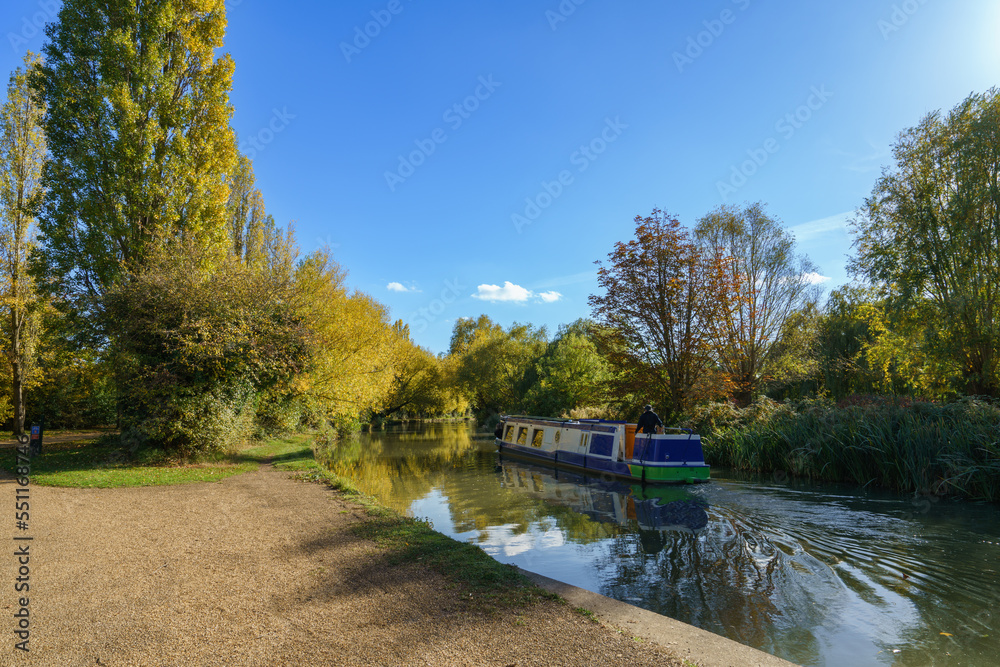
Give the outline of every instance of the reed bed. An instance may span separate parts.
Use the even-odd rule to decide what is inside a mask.
[[[711,465],[752,472],[784,471],[792,475],[820,480],[850,482],[864,486],[875,485],[900,491],[1000,501],[1000,406],[990,400],[967,398],[944,404],[889,398],[869,397],[837,404],[825,399],[776,402],[763,398],[742,410],[725,403],[702,406],[683,423],[702,434],[706,459]]]

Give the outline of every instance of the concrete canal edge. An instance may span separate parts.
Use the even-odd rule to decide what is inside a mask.
[[[558,595],[575,607],[581,607],[594,613],[601,622],[626,632],[630,635],[661,645],[679,658],[687,660],[701,667],[796,667],[793,663],[718,635],[661,615],[542,575],[518,568],[520,572],[538,586]]]

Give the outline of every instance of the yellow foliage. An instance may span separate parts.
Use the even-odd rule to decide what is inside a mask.
[[[306,258],[297,269],[295,278],[299,311],[309,332],[310,367],[298,382],[319,405],[328,418],[334,421],[352,421],[380,408],[392,389],[394,364],[400,339],[390,324],[386,308],[368,295],[360,292],[348,293],[345,283],[346,273],[332,259],[327,251],[318,251]]]

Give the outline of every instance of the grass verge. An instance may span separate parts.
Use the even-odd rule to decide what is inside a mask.
[[[304,433],[291,436],[275,439],[235,454],[195,463],[172,459],[158,452],[141,452],[134,457],[104,440],[83,440],[45,444],[42,456],[32,459],[30,469],[31,481],[34,485],[83,488],[115,488],[172,485],[188,483],[220,481],[229,477],[258,469],[261,463],[271,461],[277,466],[292,469],[306,458],[313,460],[309,446],[310,436]],[[17,473],[16,451],[11,449],[3,456],[2,467],[12,473]]]
[[[323,483],[340,492],[344,498],[364,508],[369,518],[353,527],[355,534],[376,543],[384,552],[389,564],[422,563],[463,587],[463,598],[472,608],[491,611],[501,607],[508,608],[525,606],[544,599],[562,600],[533,584],[513,566],[499,563],[475,545],[457,541],[434,530],[429,522],[404,516],[380,504],[376,499],[362,493],[348,480],[334,474],[316,462],[312,450],[307,445],[296,453],[289,452],[287,460],[274,463],[278,467],[294,471],[298,480]]]
[[[560,599],[533,584],[512,566],[499,563],[473,544],[459,542],[435,531],[428,522],[403,516],[382,505],[375,499],[360,492],[350,481],[335,475],[317,463],[311,444],[313,435],[297,434],[272,440],[213,461],[187,463],[147,454],[130,459],[118,448],[95,441],[77,441],[46,445],[42,456],[31,461],[31,480],[33,484],[48,486],[110,488],[166,485],[220,480],[257,469],[263,462],[293,473],[298,480],[323,483],[340,492],[344,498],[362,507],[369,518],[353,527],[355,534],[378,543],[390,564],[421,563],[440,573],[461,587],[461,596],[470,608],[487,611],[524,606],[543,599]],[[3,459],[3,468],[16,473],[16,453],[12,450]]]

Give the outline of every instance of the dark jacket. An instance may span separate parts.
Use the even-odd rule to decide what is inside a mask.
[[[637,431],[649,434],[655,434],[657,426],[663,427],[662,422],[655,412],[648,410],[639,418],[637,425]]]

